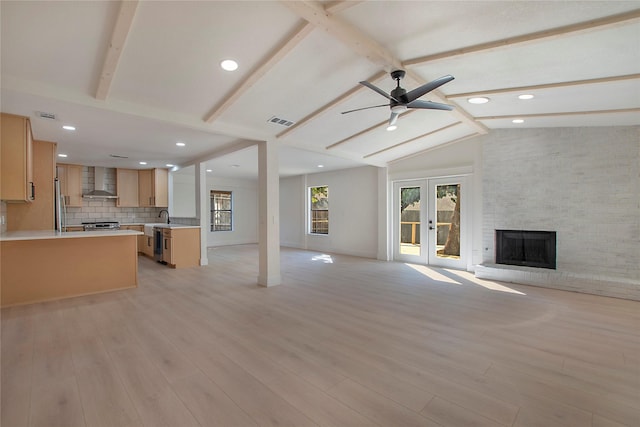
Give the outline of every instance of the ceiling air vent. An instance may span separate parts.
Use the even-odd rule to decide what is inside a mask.
[[[109,156],[113,158],[126,159],[128,158],[128,156],[124,156],[115,154],[110,154]]]
[[[37,116],[44,119],[52,120],[56,120],[56,116],[54,113],[42,112],[36,112]]]
[[[284,119],[274,116],[267,121],[271,123],[283,126],[288,127],[292,126],[295,122]]]

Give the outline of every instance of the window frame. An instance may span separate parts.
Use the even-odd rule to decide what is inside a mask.
[[[234,211],[233,191],[225,190],[210,190],[210,232],[227,232],[234,231],[233,211]],[[216,226],[222,225],[226,226],[226,224],[215,224],[216,213],[224,213],[228,211],[229,217],[229,221],[228,228],[222,229],[216,229]],[[215,196],[218,195],[229,195],[229,209],[216,209],[216,203]]]
[[[308,217],[307,234],[317,236],[329,236],[329,223],[330,219],[329,210],[329,185],[315,185],[308,187],[307,196],[307,213]],[[314,209],[313,194],[313,188],[326,188],[326,209]],[[326,212],[326,219],[314,219],[314,212]],[[326,227],[318,227],[317,224],[322,222],[326,222]]]

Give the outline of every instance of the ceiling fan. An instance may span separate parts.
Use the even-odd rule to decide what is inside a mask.
[[[356,109],[342,112],[344,114],[367,109],[389,106],[391,110],[391,115],[389,121],[389,126],[394,126],[399,115],[409,109],[424,109],[447,110],[452,110],[453,106],[436,102],[420,100],[418,98],[445,84],[454,79],[452,75],[447,75],[434,80],[408,92],[404,88],[400,87],[400,81],[405,75],[405,70],[395,70],[390,73],[391,77],[397,82],[397,86],[388,94],[381,89],[366,81],[360,81],[359,83],[369,88],[390,100],[390,103]]]

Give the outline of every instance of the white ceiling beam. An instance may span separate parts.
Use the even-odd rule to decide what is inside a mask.
[[[363,156],[365,159],[391,150],[411,143],[426,137],[446,130],[462,124],[462,122],[458,121],[438,129],[426,133],[394,145]]]
[[[310,23],[341,41],[355,52],[378,65],[387,72],[398,69],[406,69],[405,64],[385,48],[356,28],[333,16],[318,2],[305,0],[307,1],[282,1],[282,3]],[[480,133],[487,133],[488,129],[482,124],[478,122],[458,105],[451,113]],[[447,98],[440,92],[436,90],[429,93],[436,102],[448,103]],[[407,74],[419,84],[427,83],[424,79],[408,69]]]
[[[627,113],[640,112],[640,108],[624,108],[622,109],[590,110],[584,111],[559,112],[547,113],[522,114],[516,115],[504,115],[482,116],[476,117],[477,120],[487,120],[510,119],[521,119],[543,117],[553,117],[570,116],[591,115],[608,114],[623,113]]]
[[[333,2],[329,3],[325,6],[325,9],[333,14],[336,14],[357,5],[358,4],[364,2],[360,0],[338,0]]]
[[[332,15],[330,11],[324,8],[320,2],[301,0],[299,1],[284,1],[280,2],[299,16],[317,28],[331,35],[350,47],[353,51],[375,63],[388,72],[393,70],[402,68],[402,63],[390,53],[387,49],[358,30]]]
[[[220,103],[211,110],[204,119],[204,121],[210,123],[214,121],[228,109],[244,94],[254,85],[281,60],[290,52],[310,33],[314,30],[313,26],[306,23],[297,28],[294,32],[285,38],[285,42],[272,51],[250,74],[250,75],[231,91],[229,95]]]
[[[523,35],[479,44],[462,48],[420,57],[405,61],[404,64],[409,67],[439,60],[454,58],[460,56],[481,52],[513,47],[521,44],[553,39],[584,32],[592,31],[626,24],[631,21],[640,19],[640,9],[632,11],[602,18],[527,34]]]
[[[100,100],[106,100],[110,90],[112,82],[116,72],[119,61],[127,39],[132,27],[133,22],[139,2],[136,0],[126,0],[121,2],[118,15],[104,60],[102,69],[95,97]]]
[[[285,42],[274,50],[253,72],[236,87],[232,90],[230,95],[222,102],[215,106],[205,118],[204,121],[210,123],[214,121],[227,110],[249,89],[254,85],[281,60],[303,40],[315,27],[307,22],[301,26],[291,35],[287,37]],[[346,9],[359,2],[337,1],[327,6],[327,11],[336,12]]]
[[[562,82],[536,85],[524,86],[499,89],[495,89],[462,93],[451,94],[447,96],[449,99],[460,98],[466,98],[484,95],[490,95],[517,92],[524,92],[548,89],[552,89],[583,85],[587,85],[616,82],[620,81],[640,79],[640,74],[629,74],[631,75],[614,76],[592,79]]]
[[[276,135],[277,138],[281,138],[290,132],[307,124],[312,120],[339,104],[348,100],[365,88],[364,86],[359,85],[352,88],[352,89],[336,98],[298,121],[293,125],[285,130]],[[371,77],[368,81],[377,81],[388,74],[386,72],[382,71]]]
[[[385,120],[384,122],[381,122],[348,137],[344,139],[325,147],[328,150],[336,148],[336,147],[354,139],[380,128],[387,127],[389,121]],[[401,114],[401,117],[398,117],[398,120],[401,120],[401,118],[413,113],[417,110],[414,109],[413,110],[409,110]]]

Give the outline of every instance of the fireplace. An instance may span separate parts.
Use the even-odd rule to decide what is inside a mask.
[[[496,264],[502,264],[554,269],[556,268],[556,232],[548,231],[499,230],[496,230]]]

